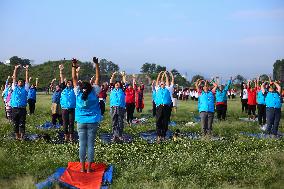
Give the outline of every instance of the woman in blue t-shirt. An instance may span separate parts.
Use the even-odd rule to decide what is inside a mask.
[[[90,82],[84,81],[78,85],[78,76],[76,70],[78,67],[78,63],[76,59],[72,59],[72,75],[75,95],[76,95],[75,122],[77,122],[77,126],[79,138],[79,155],[82,168],[81,169],[81,173],[86,171],[85,165],[86,159],[86,151],[87,153],[87,161],[88,165],[87,168],[87,172],[91,172],[91,165],[94,161],[94,149],[95,139],[98,127],[101,120],[101,112],[100,108],[98,95],[100,90],[99,83],[99,67],[98,58],[94,57],[93,60],[96,66],[96,79],[93,87]]]
[[[26,72],[26,80],[20,79],[17,80],[18,70],[21,66],[17,65],[14,70],[12,88],[13,91],[11,95],[11,99],[10,103],[12,108],[12,119],[14,127],[15,138],[21,140],[25,139],[24,138],[25,130],[26,117],[27,111],[26,113],[27,99],[29,89],[28,70],[28,66],[24,67]]]
[[[210,90],[209,85],[207,79],[206,81],[200,80],[198,79],[195,84],[197,92],[199,93],[198,102],[198,110],[200,114],[201,122],[202,135],[209,135],[209,137],[212,133],[212,128],[214,116],[215,103],[215,99],[214,95],[216,91],[216,89],[218,85],[214,82],[213,83],[214,87]]]
[[[31,84],[28,94],[28,100],[30,115],[33,114],[34,114],[36,101],[36,95],[38,84],[38,78],[36,78],[36,82],[34,86],[34,84]],[[31,78],[32,80],[31,76],[29,79],[29,83],[31,83]]]
[[[76,104],[76,99],[74,91],[73,86],[72,80],[68,80],[65,84],[64,79],[63,73],[64,67],[62,63],[60,66],[59,64],[60,76],[60,80],[62,88],[61,96],[60,99],[60,103],[62,110],[62,116],[64,132],[64,139],[66,142],[70,140],[71,142],[73,141],[74,129],[75,110]]]

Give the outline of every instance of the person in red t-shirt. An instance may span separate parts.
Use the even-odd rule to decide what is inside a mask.
[[[251,119],[255,120],[256,116],[255,114],[257,102],[256,104],[257,84],[257,83],[258,82],[254,81],[254,87],[252,87],[252,81],[248,80],[247,88],[248,96],[248,118]]]
[[[127,122],[130,126],[132,124],[133,116],[135,108],[135,90],[133,86],[135,86],[135,78],[133,75],[133,81],[132,85],[126,83],[125,96],[126,108],[127,116],[126,114]]]
[[[101,111],[101,115],[103,116],[105,111],[105,106],[107,94],[108,88],[109,88],[108,83],[104,83],[106,84],[101,85],[101,90],[98,96],[99,98],[99,102]]]
[[[133,75],[134,80],[133,82],[135,83],[133,83],[136,96],[135,99],[135,103],[137,112],[142,112],[142,110],[144,107],[144,96],[143,98],[144,94],[143,96],[144,90],[144,85],[141,81],[140,84],[140,86],[137,86],[137,84],[135,80],[135,75]]]

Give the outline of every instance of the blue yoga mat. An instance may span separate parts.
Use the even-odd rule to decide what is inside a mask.
[[[147,141],[149,143],[155,143],[157,138],[157,134],[155,130],[151,130],[146,132],[141,132],[139,135],[142,139]],[[165,136],[166,139],[171,139],[173,135],[173,132],[170,130],[168,130],[166,134],[166,138]]]
[[[265,139],[272,138],[272,136],[268,134],[264,133],[253,133],[241,132],[240,134],[251,137],[261,139]],[[283,136],[280,134],[276,136],[278,137],[276,138],[280,138]]]
[[[41,138],[41,135],[37,134],[33,134],[27,133],[24,135],[24,140],[27,141],[33,141],[37,140]],[[11,133],[10,136],[7,137],[10,139],[15,139],[15,134],[13,133]]]
[[[177,125],[176,122],[172,121],[169,123],[169,126],[171,126],[175,127]]]
[[[100,136],[101,141],[106,144],[114,143],[113,142],[112,140],[113,136],[111,133],[102,133]],[[123,141],[121,141],[119,142],[126,143],[131,143],[133,141],[133,137],[130,135],[125,133],[122,135]]]
[[[56,138],[55,138],[51,140],[53,142],[51,143],[57,144],[61,144],[65,143],[64,136],[64,132],[62,131],[58,132],[57,131],[57,135]],[[77,143],[79,140],[78,132],[75,131],[73,137],[74,137],[73,142]]]
[[[36,127],[36,128],[44,130],[54,129],[58,129],[62,126],[59,124],[53,125],[52,123],[47,121],[48,122],[46,122],[43,124]]]

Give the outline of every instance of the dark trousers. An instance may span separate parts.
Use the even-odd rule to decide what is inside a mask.
[[[248,115],[252,115],[250,114],[255,115],[256,109],[256,105],[248,105]]]
[[[154,101],[152,101],[152,112],[153,110],[152,114],[153,112],[153,117],[157,116],[156,115],[156,105]]]
[[[218,104],[217,106],[216,104],[216,108],[217,116],[218,120],[225,120],[226,119],[227,105],[225,104]]]
[[[131,123],[133,119],[133,116],[135,108],[135,103],[126,103],[126,107],[127,117],[127,123]]]
[[[281,109],[279,108],[266,108],[267,124],[267,132],[270,134],[277,135],[278,131],[279,124],[281,116]]]
[[[112,125],[112,129],[113,137],[122,137],[124,126],[124,121],[123,121],[125,113],[125,108],[114,106],[116,107],[111,107],[111,111]]]
[[[170,114],[171,107],[167,105],[161,105],[156,108],[156,125],[157,135],[161,137],[165,137],[166,135],[167,129],[168,131],[168,126]]]
[[[55,125],[56,125],[57,121],[58,118],[58,120],[60,125],[63,125],[62,116],[63,115],[57,114],[52,114],[52,124]]]
[[[25,129],[26,115],[27,113],[26,108],[12,108],[12,118],[14,129],[14,133],[25,133]]]
[[[258,117],[259,125],[265,125],[266,123],[266,105],[260,104],[257,105],[258,113]]]
[[[99,103],[101,111],[101,115],[104,115],[105,109],[105,101],[104,100],[100,100]]]
[[[248,109],[248,103],[247,105],[248,99],[241,99],[242,107],[242,112],[246,111],[245,112],[247,113]]]
[[[30,114],[34,114],[35,110],[35,105],[36,101],[33,99],[28,99],[29,108]]]
[[[74,125],[75,113],[75,109],[73,108],[69,109],[62,109],[62,116],[63,122],[64,134],[73,134],[74,132]]]
[[[169,121],[168,119],[169,123],[171,121],[171,117],[173,105],[173,103],[170,104],[169,117]]]
[[[204,135],[207,134],[211,134],[212,130],[212,128],[214,117],[214,113],[212,112],[200,112],[201,124],[201,128]]]

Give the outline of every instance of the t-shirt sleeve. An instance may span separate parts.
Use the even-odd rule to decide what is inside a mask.
[[[28,91],[29,91],[29,87],[30,87],[29,83],[25,83],[25,90]]]
[[[95,85],[94,84],[93,89],[96,95],[98,95],[100,93],[101,89],[99,86],[100,85]]]
[[[73,87],[75,88],[73,89],[76,96],[78,96],[80,92],[80,87],[79,86],[75,86],[77,87]]]
[[[15,90],[16,86],[16,85],[13,81],[12,86],[11,88],[13,89],[11,90]]]

